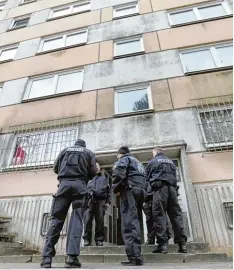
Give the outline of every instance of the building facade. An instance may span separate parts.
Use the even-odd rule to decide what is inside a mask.
[[[180,186],[180,200],[189,242],[209,242],[212,250],[231,252],[232,248],[233,209],[232,182],[233,111],[232,106],[232,14],[233,4],[231,0],[210,1],[202,0],[137,0],[87,0],[82,1],[66,0],[0,0],[0,188],[0,214],[12,217],[12,232],[16,233],[17,239],[31,248],[41,249],[48,224],[52,194],[56,191],[57,181],[52,169],[53,162],[61,149],[74,143],[78,137],[86,140],[88,148],[93,149],[111,185],[111,168],[116,159],[116,151],[121,144],[129,144],[133,154],[146,164],[152,155],[153,146],[160,145],[174,161],[178,169],[178,182]],[[106,242],[119,245],[119,224],[118,201],[113,197],[112,207],[107,211],[105,220]],[[64,252],[67,226],[66,222],[58,247],[59,252]]]

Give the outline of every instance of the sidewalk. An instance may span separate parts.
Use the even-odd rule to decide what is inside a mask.
[[[141,267],[137,267],[137,269],[164,269],[162,270],[169,269],[233,269],[233,262],[201,263],[198,262],[194,263],[169,263],[149,264],[145,264],[145,265]],[[0,263],[0,269],[41,269],[39,265],[40,264],[28,263],[27,264],[21,263]],[[129,268],[124,267],[119,264],[83,264],[81,269],[132,269],[136,269],[136,267],[127,267]],[[64,264],[58,264],[54,263],[52,269],[59,269],[63,268]]]

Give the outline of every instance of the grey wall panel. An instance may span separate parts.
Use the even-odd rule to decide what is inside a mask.
[[[10,81],[4,83],[3,89],[1,93],[0,104],[0,106],[5,106],[15,104],[17,104],[21,102],[22,96],[24,92],[26,84],[28,79],[26,78],[21,78],[23,79],[19,79]]]
[[[159,12],[152,13],[139,16],[130,17],[123,19],[104,23],[95,25],[89,27],[88,40],[89,43],[98,42],[102,41],[130,36],[158,30],[165,29],[170,27],[168,19],[166,14],[163,10]]]
[[[7,20],[0,21],[0,33],[6,32],[6,31],[10,26],[13,20],[14,19],[5,19]]]
[[[172,51],[167,51],[148,54],[132,57],[115,60],[101,63],[93,64],[85,67],[84,77],[83,90],[91,90],[111,87],[148,81],[153,80],[158,80],[167,78],[176,77],[184,75],[182,68],[181,62],[177,51],[171,50]]]
[[[0,12],[0,21],[5,19],[7,15],[8,11],[9,10],[5,10],[4,8],[4,10]]]
[[[15,57],[15,60],[17,60],[29,57],[33,57],[37,53],[40,43],[41,38],[35,38],[35,39],[24,41],[20,43]]]
[[[39,11],[31,14],[31,17],[29,22],[29,26],[36,25],[36,24],[45,23],[48,18],[50,13],[50,9],[46,9]]]
[[[126,144],[133,148],[138,147],[154,146],[158,144],[169,144],[178,141],[184,140],[187,144],[189,152],[201,151],[201,148],[195,122],[193,116],[191,109],[186,109],[182,110],[178,110],[169,112],[163,112],[147,115],[132,116],[121,118],[116,118],[92,122],[82,123],[80,130],[80,137],[86,140],[88,147],[95,151],[116,150],[123,144]]]
[[[194,187],[199,207],[201,218],[203,231],[206,242],[209,242],[211,247],[225,247],[232,246],[233,243],[232,238],[232,230],[228,228],[223,206],[223,202],[233,202],[233,182],[215,182],[217,183],[195,184],[194,183]]]
[[[21,0],[8,0],[5,6],[5,9],[8,9],[18,6],[18,5],[20,1]]]

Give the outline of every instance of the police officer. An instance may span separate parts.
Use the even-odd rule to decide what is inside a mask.
[[[141,252],[141,233],[139,219],[139,213],[142,212],[142,209],[146,194],[147,182],[146,184],[145,170],[142,164],[134,157],[130,155],[129,147],[123,146],[119,148],[117,156],[118,160],[113,169],[113,193],[120,197],[121,226],[122,235],[125,245],[125,250],[129,261],[125,262],[121,262],[122,265],[128,266],[143,265],[143,262]]]
[[[148,182],[147,194],[143,208],[146,217],[147,233],[147,240],[145,244],[146,245],[154,245],[156,236],[155,225],[153,215],[153,207],[152,209],[153,203],[153,191],[151,186]],[[167,221],[167,233],[168,241],[170,240],[171,236],[170,230],[169,229],[169,225]]]
[[[95,176],[97,171],[95,157],[93,153],[90,150],[86,149],[86,145],[85,141],[78,139],[75,145],[64,149],[57,158],[54,165],[54,172],[58,174],[59,188],[54,196],[51,212],[52,219],[51,220],[51,224],[47,234],[44,248],[42,254],[43,255],[41,266],[43,268],[51,268],[52,258],[56,253],[55,248],[54,248],[59,239],[62,228],[71,203],[73,208],[68,231],[67,240],[67,248],[66,246],[67,255],[65,263],[65,268],[78,268],[82,266],[78,259],[80,252],[80,244],[83,228],[83,204],[84,198],[87,193],[87,182]]]
[[[92,234],[92,225],[93,219],[95,216],[95,241],[97,246],[103,246],[104,236],[105,238],[104,227],[104,221],[105,209],[109,206],[111,202],[110,197],[110,188],[107,180],[105,176],[101,173],[100,166],[97,162],[97,174],[88,184],[88,192],[92,197],[91,204],[85,212],[84,219],[84,237],[83,235],[84,242],[84,246],[88,246],[91,244]]]
[[[166,212],[168,213],[172,226],[174,233],[174,242],[178,244],[179,248],[178,252],[182,253],[186,253],[187,251],[186,245],[187,239],[184,232],[184,228],[182,212],[178,202],[176,186],[177,186],[176,168],[172,160],[165,156],[161,148],[158,147],[153,150],[153,154],[154,158],[150,161],[147,167],[147,180],[150,184],[153,190],[153,211],[155,226],[156,236],[158,244],[157,248],[152,253],[168,253],[167,221]]]

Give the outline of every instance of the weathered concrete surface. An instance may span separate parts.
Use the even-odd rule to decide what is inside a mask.
[[[152,263],[145,263],[143,267],[140,269],[233,269],[233,263],[231,262],[209,262],[207,263],[198,262],[194,263],[166,263],[162,264]],[[84,264],[83,263],[82,268],[87,269],[136,269],[133,267],[129,267],[127,268],[122,266],[120,263],[116,264],[110,263],[112,264],[103,264],[93,263],[91,264]],[[33,263],[22,264],[12,263],[6,263],[8,264],[3,263],[5,264],[0,264],[0,269],[41,269],[38,263],[37,264]],[[59,264],[55,263],[54,262],[53,267],[54,270],[63,268],[64,264],[65,263],[61,263]]]

